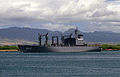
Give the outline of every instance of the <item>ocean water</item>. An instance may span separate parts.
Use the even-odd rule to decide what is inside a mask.
[[[71,53],[29,53],[11,52],[0,52],[0,77],[120,77],[120,51],[103,51],[101,52],[89,52]]]

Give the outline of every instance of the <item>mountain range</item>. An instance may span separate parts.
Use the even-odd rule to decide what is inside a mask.
[[[56,35],[60,37],[62,33],[63,32],[56,31],[52,31],[45,29],[40,29],[26,28],[13,27],[9,27],[11,28],[0,29],[0,39],[7,39],[5,38],[9,39],[13,39],[12,40],[16,39],[21,40],[36,41],[38,40],[38,33],[43,34],[47,34],[45,33],[49,32],[49,38],[50,38],[54,35]],[[109,32],[105,31],[96,31],[94,32],[81,32],[84,36],[84,40],[88,42],[120,42],[120,33]],[[64,33],[62,34],[67,35],[71,33],[73,33],[74,29],[69,29],[69,30],[64,32]]]

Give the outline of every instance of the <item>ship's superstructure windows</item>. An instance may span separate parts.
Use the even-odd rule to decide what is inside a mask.
[[[82,34],[78,35],[78,39],[77,37],[78,40],[83,40],[83,35]]]
[[[83,36],[77,29],[77,27],[75,31],[76,41],[76,46],[83,46],[84,45]]]

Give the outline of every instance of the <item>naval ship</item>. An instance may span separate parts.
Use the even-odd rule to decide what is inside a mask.
[[[83,39],[83,34],[80,33],[77,28],[76,28],[74,32],[74,36],[73,34],[67,35],[61,35],[61,40],[59,40],[59,36],[52,36],[51,39],[52,39],[51,44],[48,44],[48,33],[43,35],[44,34],[39,34],[39,38],[38,36],[39,41],[39,45],[18,45],[20,53],[21,52],[26,52],[24,53],[30,52],[34,53],[37,52],[37,53],[41,52],[39,53],[44,52],[42,53],[47,52],[97,52],[101,51],[101,48],[98,46],[92,47],[87,45]],[[42,42],[42,37],[46,38],[45,39],[45,43],[43,45]]]

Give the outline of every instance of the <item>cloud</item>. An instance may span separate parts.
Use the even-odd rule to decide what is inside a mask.
[[[44,29],[48,29],[52,31],[62,31],[63,32],[72,28],[73,29],[77,28],[76,27],[72,25],[68,25],[58,24],[47,23],[49,24],[41,24],[43,25],[39,28]]]
[[[88,23],[86,27],[90,27],[89,28],[85,28],[86,33],[87,32],[92,31],[90,32],[97,31],[110,31],[118,33],[120,33],[120,22],[91,22],[89,23]],[[98,28],[98,26],[99,26],[99,27]]]
[[[58,28],[60,28],[59,30],[64,30],[72,26],[73,27],[72,25],[66,26],[63,24],[73,24],[80,23],[76,26],[88,28],[88,30],[86,29],[84,29],[88,31],[103,30],[107,30],[103,28],[100,27],[105,25],[110,29],[108,30],[114,31],[108,26],[110,25],[114,27],[115,25],[116,31],[114,30],[115,32],[118,31],[119,25],[119,23],[118,24],[118,25],[110,23],[109,22],[111,22],[118,23],[116,22],[120,22],[120,1],[118,0],[80,0],[42,0],[12,0],[12,3],[11,0],[5,0],[7,1],[0,0],[0,26],[5,26],[5,24],[9,25],[10,26],[20,26],[31,25],[31,27],[35,27],[35,25],[42,25],[41,28],[47,28],[51,30]],[[87,25],[80,25],[84,22],[85,23],[87,23]],[[91,24],[91,22],[96,22],[95,24]],[[98,24],[99,22],[103,23],[105,24]],[[64,28],[61,28],[63,25],[64,25]],[[61,24],[60,25],[60,26],[57,25]],[[44,27],[43,25],[44,22]],[[54,24],[49,24],[52,23]],[[109,25],[107,24],[109,23]],[[92,26],[89,26],[90,25]]]

